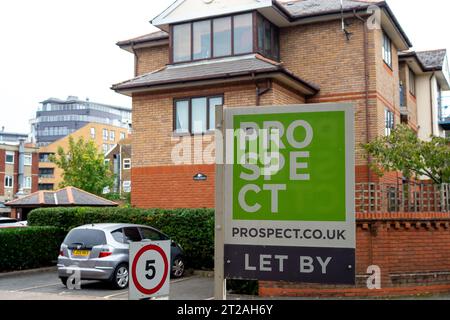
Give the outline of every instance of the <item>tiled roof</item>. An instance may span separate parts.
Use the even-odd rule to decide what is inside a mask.
[[[426,69],[435,70],[442,70],[444,63],[446,55],[446,49],[440,49],[438,50],[426,51],[416,52],[417,55],[419,59]]]
[[[118,42],[117,45],[121,47],[124,46],[130,46],[128,45],[143,43],[153,41],[168,39],[169,37],[168,33],[163,31],[158,31],[151,33],[131,39],[126,40]]]
[[[290,15],[296,18],[329,13],[337,12],[341,11],[341,0],[293,0],[291,1],[277,1]],[[372,5],[383,3],[385,1],[380,1],[376,0],[372,1],[368,0],[364,1],[347,0],[343,0],[343,10],[346,11],[356,9],[354,10],[364,9]]]
[[[68,187],[57,191],[40,191],[19,199],[6,203],[7,206],[14,207],[28,207],[75,206],[106,206],[110,207],[119,205],[116,203],[73,187]]]
[[[260,57],[256,54],[237,58],[231,58],[194,63],[188,63],[180,65],[170,65],[154,72],[145,74],[130,80],[114,85],[113,89],[118,91],[143,87],[149,87],[166,84],[172,84],[191,81],[211,79],[229,78],[233,77],[264,73],[281,72],[286,74],[305,85],[314,91],[319,91],[318,87],[299,78],[288,71],[279,64]]]
[[[276,2],[293,18],[299,18],[330,13],[339,12],[341,11],[341,4],[340,0],[286,0],[280,1],[280,0]],[[138,44],[154,41],[168,39],[169,37],[167,32],[161,30],[134,38],[118,42],[117,45],[121,47],[129,46],[133,44],[137,45]],[[360,1],[352,0],[343,0],[343,7],[344,11],[365,9],[371,5],[384,3],[384,1],[374,0],[365,0]]]

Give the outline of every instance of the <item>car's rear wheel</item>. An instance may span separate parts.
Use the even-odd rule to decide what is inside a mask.
[[[172,277],[175,278],[180,278],[183,276],[185,269],[185,263],[182,257],[178,257],[174,260],[172,268]]]
[[[117,267],[114,272],[112,279],[112,284],[115,289],[124,289],[128,287],[129,281],[129,272],[128,265],[124,263],[117,266]]]

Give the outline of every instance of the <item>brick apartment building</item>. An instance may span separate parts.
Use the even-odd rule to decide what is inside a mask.
[[[112,191],[113,193],[124,194],[131,192],[131,173],[132,165],[131,142],[131,138],[127,138],[120,141],[105,155],[105,163],[108,163],[111,171],[114,175],[114,182]]]
[[[173,165],[171,154],[177,135],[193,133],[192,116],[203,118],[204,126],[194,133],[211,134],[209,121],[214,105],[223,103],[226,107],[282,104],[336,102],[350,102],[356,105],[356,182],[380,181],[378,177],[370,173],[368,162],[360,145],[390,131],[402,118],[423,137],[439,133],[438,123],[425,117],[430,113],[430,90],[426,88],[432,74],[436,94],[450,87],[445,72],[446,55],[444,50],[440,67],[424,65],[420,57],[419,53],[398,56],[412,47],[411,43],[386,3],[373,1],[380,7],[381,28],[371,27],[366,21],[372,17],[367,12],[371,1],[344,1],[344,31],[340,11],[340,1],[294,1],[284,2],[260,1],[258,5],[251,1],[232,1],[226,7],[227,15],[219,4],[206,4],[201,1],[178,1],[153,20],[152,24],[164,30],[119,43],[120,47],[135,54],[136,78],[114,86],[114,90],[133,97],[133,120],[134,126],[133,153],[133,204],[142,207],[164,207],[169,204],[176,207],[214,207],[214,165]],[[418,120],[417,99],[410,86],[410,74],[417,74],[417,90],[423,102],[419,109],[423,114],[424,124],[420,126]],[[199,172],[212,178],[199,184],[191,178]],[[386,181],[396,181],[398,174],[385,176]],[[400,100],[400,82],[407,97]],[[183,128],[177,127],[176,121],[182,122]],[[410,61],[409,57],[416,57],[416,63]],[[434,112],[437,116],[437,103]]]
[[[371,172],[368,160],[360,145],[390,132],[396,124],[406,123],[423,138],[444,134],[437,118],[441,90],[450,90],[446,51],[411,52],[412,45],[386,1],[342,1],[318,0],[290,1],[248,0],[212,1],[178,0],[151,22],[161,31],[117,43],[135,56],[135,78],[113,86],[114,91],[133,97],[132,184],[132,205],[139,207],[214,207],[214,165],[195,162],[174,165],[172,152],[182,136],[201,134],[213,140],[214,106],[222,104],[227,107],[343,102],[353,103],[356,109],[356,184],[369,186],[369,193],[376,194],[380,189],[370,189],[373,183],[397,183],[402,177],[396,172],[380,178]],[[347,290],[349,294],[372,294],[363,287],[367,265],[377,264],[390,271],[383,275],[382,282],[387,294],[397,294],[421,286],[434,286],[434,291],[450,289],[450,278],[442,274],[430,276],[430,271],[450,271],[448,255],[439,259],[425,258],[426,250],[450,250],[449,226],[450,214],[444,213],[423,215],[401,214],[370,206],[358,212],[357,235],[358,287]],[[342,294],[344,288],[313,286],[260,283],[260,294],[297,295]],[[200,173],[208,177],[206,181],[195,181],[193,177]],[[429,206],[427,212],[446,211],[442,208]],[[404,241],[397,241],[393,251],[393,239],[400,235]],[[424,238],[429,230],[434,230],[433,236]],[[419,285],[410,279],[422,279]]]
[[[33,145],[27,144],[23,138],[22,140],[15,142],[0,142],[0,203],[1,207],[0,216],[2,215],[9,216],[11,210],[4,206],[5,203],[14,199],[34,192],[38,190],[38,157],[37,148],[33,147]]]
[[[70,136],[76,141],[82,137],[85,141],[93,141],[97,147],[99,151],[104,153],[105,155],[116,146],[119,141],[127,138],[129,131],[127,128],[97,123],[89,123],[74,132],[48,145],[39,148],[38,173],[39,171],[38,190],[55,190],[59,189],[59,185],[63,180],[63,170],[57,167],[54,163],[50,161],[50,155],[55,155],[60,147],[64,149],[67,152],[69,145]]]

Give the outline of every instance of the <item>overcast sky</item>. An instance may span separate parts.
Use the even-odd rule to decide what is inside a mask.
[[[0,2],[0,128],[5,125],[6,131],[28,133],[30,120],[40,102],[50,97],[65,98],[70,95],[99,102],[131,107],[131,99],[118,94],[109,89],[112,84],[131,78],[133,74],[133,56],[117,47],[115,42],[155,31],[148,22],[174,1],[171,0],[10,0]],[[450,49],[450,40],[448,24],[450,4],[449,0],[389,0],[388,2],[417,50],[444,48]]]

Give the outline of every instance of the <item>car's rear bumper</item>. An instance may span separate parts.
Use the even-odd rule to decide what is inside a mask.
[[[62,265],[58,264],[58,276],[61,278],[65,278],[69,277],[73,275],[77,276],[77,273],[81,280],[107,280],[111,278],[114,272],[114,267],[105,267],[85,268],[74,266],[67,267]]]
[[[114,261],[86,261],[74,260],[66,258],[59,258],[57,266],[58,270],[58,275],[60,278],[69,277],[73,275],[78,276],[83,280],[107,280],[111,278],[114,272],[117,263]]]

